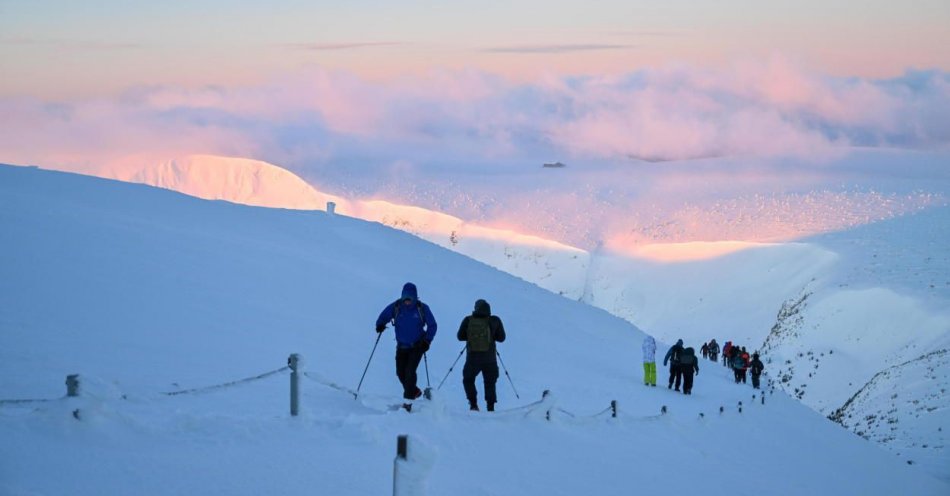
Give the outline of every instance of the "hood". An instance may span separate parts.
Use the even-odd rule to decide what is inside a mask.
[[[695,353],[694,349],[691,347],[687,347],[689,348],[685,348],[683,353],[686,355],[694,355]]]
[[[487,317],[491,315],[491,309],[489,303],[482,299],[480,299],[475,302],[474,310],[472,315],[476,317]]]
[[[418,299],[416,286],[412,282],[407,282],[403,287],[401,295],[401,299],[405,299],[408,298],[414,301]]]

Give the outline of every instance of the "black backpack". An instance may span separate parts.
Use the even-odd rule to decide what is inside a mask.
[[[493,340],[490,324],[490,317],[475,317],[473,316],[469,318],[467,329],[467,348],[469,352],[486,352],[490,351]]]

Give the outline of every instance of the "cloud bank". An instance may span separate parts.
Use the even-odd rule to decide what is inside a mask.
[[[725,70],[681,65],[639,70],[620,77],[551,77],[525,85],[480,71],[433,71],[425,77],[370,81],[346,73],[314,69],[252,87],[139,87],[109,99],[49,103],[29,98],[0,98],[0,162],[39,164],[74,169],[139,160],[161,160],[186,154],[203,153],[253,157],[284,165],[363,162],[368,166],[440,160],[442,166],[540,160],[672,161],[709,156],[769,156],[821,157],[847,146],[929,149],[950,146],[950,73],[914,71],[892,80],[837,78],[811,72],[776,56],[766,61],[738,63]]]

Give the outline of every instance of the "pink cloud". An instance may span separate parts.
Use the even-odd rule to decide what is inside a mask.
[[[348,73],[314,68],[254,86],[223,86],[192,89],[165,87],[133,89],[117,98],[51,104],[30,99],[0,99],[0,161],[50,164],[114,162],[129,156],[159,156],[162,160],[184,153],[212,153],[298,161],[327,160],[353,153],[378,157],[381,164],[434,155],[492,161],[506,157],[566,156],[624,161],[631,157],[668,160],[726,155],[823,157],[846,145],[931,147],[950,145],[950,83],[944,74],[917,75],[920,81],[875,81],[819,75],[780,56],[764,60],[738,62],[726,70],[675,64],[624,75],[574,78],[547,75],[533,83],[516,83],[499,76],[474,70],[433,70],[425,75],[384,80],[367,80]]]

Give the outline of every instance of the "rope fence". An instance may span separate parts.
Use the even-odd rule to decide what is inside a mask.
[[[315,384],[358,398],[358,394],[352,389],[327,379],[318,373],[314,373],[303,370],[303,358],[298,354],[293,354],[288,358],[287,365],[249,377],[212,385],[181,390],[159,392],[163,396],[175,396],[201,394],[230,388],[266,379],[290,371],[290,407],[291,417],[299,414],[300,393],[299,377],[303,377]],[[485,418],[508,418],[514,416],[543,418],[548,421],[557,415],[573,421],[589,421],[601,418],[609,414],[614,419],[620,417],[622,412],[619,408],[617,400],[612,400],[608,406],[594,414],[579,414],[558,406],[555,396],[548,390],[544,390],[540,400],[506,409],[498,410],[491,415],[481,416]],[[80,375],[71,373],[66,379],[67,392],[64,397],[48,399],[0,399],[0,406],[45,403],[81,396],[82,389]],[[658,415],[640,416],[622,415],[628,419],[650,420],[660,418],[669,413],[667,406],[663,404]],[[766,403],[766,390],[755,390],[752,395],[751,405]],[[744,406],[742,400],[736,404],[736,411],[741,414]],[[725,406],[719,406],[720,415],[726,414]],[[699,412],[699,418],[705,418],[705,412]],[[76,410],[74,417],[81,418]],[[768,394],[774,394],[773,388]]]
[[[169,392],[162,392],[161,395],[172,396],[190,394],[198,394],[231,387],[260,380],[290,370],[290,366],[285,366],[280,368],[250,377],[209,386]]]

